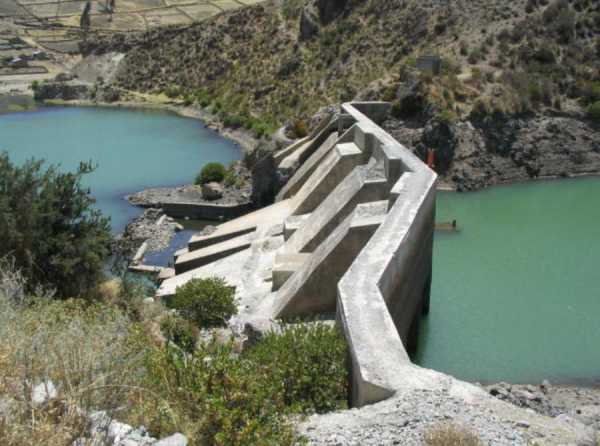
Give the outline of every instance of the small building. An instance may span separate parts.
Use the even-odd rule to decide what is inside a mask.
[[[421,71],[429,73],[435,75],[439,75],[441,71],[441,58],[438,56],[431,55],[422,56],[417,59],[416,64],[416,68]]]
[[[34,50],[32,54],[32,59],[35,60],[47,60],[49,59],[48,55],[45,51],[39,50]]]
[[[28,64],[27,60],[25,60],[19,57],[14,57],[8,64],[9,67],[14,68],[23,68],[28,66]]]

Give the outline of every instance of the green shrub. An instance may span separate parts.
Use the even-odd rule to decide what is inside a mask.
[[[600,123],[600,101],[596,101],[588,106],[586,110],[589,117],[596,122]]]
[[[198,90],[195,95],[195,98],[198,103],[201,107],[208,107],[211,103],[212,100],[210,95],[207,91],[203,90]]]
[[[229,187],[232,187],[238,185],[240,179],[237,176],[234,164],[232,163],[227,169],[224,178],[224,184]]]
[[[222,182],[225,176],[225,167],[220,163],[216,162],[212,162],[205,165],[202,169],[198,176],[196,177],[195,184],[199,185],[204,184],[211,182]]]
[[[28,280],[32,289],[39,285],[45,285],[56,289],[58,297],[84,297],[93,289],[104,275],[103,268],[110,252],[111,235],[109,222],[93,205],[95,200],[91,197],[89,189],[81,184],[82,177],[95,169],[90,163],[82,163],[75,172],[62,173],[55,165],[42,170],[43,161],[30,160],[19,166],[12,164],[7,153],[0,153],[0,257],[14,256],[16,266]]]
[[[207,279],[194,279],[182,286],[177,288],[175,295],[168,303],[169,307],[177,309],[182,317],[202,328],[209,327],[224,326],[227,320],[233,315],[237,313],[237,308],[234,301],[234,289],[228,286],[224,280],[220,278],[209,278]]]
[[[588,82],[584,83],[581,89],[581,95],[583,99],[586,104],[591,104],[597,101],[600,101],[600,81],[595,81],[593,82]]]
[[[297,119],[293,121],[292,126],[292,131],[296,138],[302,138],[308,135],[308,129],[306,124],[304,120],[300,119]]]
[[[179,430],[191,438],[191,445],[219,445],[236,446],[289,445],[298,444],[298,439],[289,420],[291,414],[344,408],[347,395],[347,378],[345,364],[347,353],[345,341],[339,330],[319,324],[315,326],[297,326],[285,329],[281,335],[269,334],[256,345],[240,354],[236,353],[233,344],[222,345],[215,341],[200,345],[191,357],[169,347],[154,350],[147,362],[147,386],[158,398],[152,407],[143,408],[150,418],[144,421],[154,435],[164,436]]]
[[[457,119],[457,118],[456,114],[452,111],[448,109],[445,109],[438,113],[437,117],[439,121],[446,124],[450,124],[454,123]]]
[[[181,93],[181,88],[177,86],[171,86],[164,90],[164,94],[168,97],[173,99],[178,97],[181,96],[182,92]]]
[[[166,339],[179,347],[186,352],[191,353],[195,350],[196,344],[196,334],[193,326],[186,320],[180,317],[172,316],[168,316],[163,318],[160,324],[161,331]]]
[[[320,323],[315,324],[295,324],[285,327],[280,334],[272,333],[266,335],[261,342],[249,351],[247,358],[257,364],[262,364],[271,374],[271,378],[278,394],[282,395],[285,405],[291,407],[294,412],[311,413],[321,413],[338,409],[344,406],[348,391],[348,380],[346,362],[346,343],[339,329]]]

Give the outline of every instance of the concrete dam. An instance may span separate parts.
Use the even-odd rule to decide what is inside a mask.
[[[277,321],[327,314],[339,321],[350,351],[351,405],[361,409],[352,416],[366,419],[384,401],[400,405],[412,395],[418,395],[419,401],[458,401],[467,415],[484,413],[501,426],[522,424],[539,429],[548,438],[562,442],[578,442],[580,433],[569,422],[526,411],[494,398],[479,387],[433,370],[422,368],[412,363],[408,353],[415,348],[421,314],[428,313],[432,271],[433,238],[435,223],[436,173],[377,125],[389,114],[390,104],[379,102],[344,103],[339,113],[326,120],[308,136],[274,154],[280,171],[292,174],[273,205],[222,224],[210,235],[192,237],[187,249],[177,252],[175,259],[176,275],[163,281],[157,292],[158,297],[167,298],[173,295],[178,287],[195,278],[222,277],[235,289],[240,312],[231,323],[256,331],[268,331]]]

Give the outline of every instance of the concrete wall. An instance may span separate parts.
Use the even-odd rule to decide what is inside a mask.
[[[352,405],[357,406],[373,403],[392,395],[402,384],[404,367],[411,364],[405,347],[412,343],[409,336],[422,310],[428,308],[433,233],[434,229],[436,174],[357,109],[370,110],[377,109],[376,104],[355,107],[351,104],[344,104],[343,110],[353,116],[366,134],[376,139],[382,155],[389,159],[400,160],[405,170],[392,189],[389,197],[391,208],[384,221],[357,257],[338,285],[337,313],[350,348],[352,383]]]
[[[227,220],[239,217],[247,213],[252,210],[252,203],[247,203],[232,205],[218,205],[189,203],[162,203],[158,206],[169,216],[176,218],[183,218],[188,217],[192,219],[209,220],[213,220],[218,221]]]

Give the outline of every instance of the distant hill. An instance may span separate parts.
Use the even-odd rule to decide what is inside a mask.
[[[504,129],[504,124],[512,119],[567,118],[585,122],[583,141],[597,138],[598,133],[593,127],[593,106],[600,98],[600,2],[589,0],[454,0],[279,0],[265,3],[218,15],[204,22],[183,28],[161,28],[145,34],[115,36],[108,40],[87,42],[84,52],[126,51],[126,56],[117,76],[116,84],[126,89],[150,92],[163,92],[211,107],[229,125],[262,126],[270,131],[287,122],[297,129],[322,106],[355,99],[387,100],[394,103],[394,114],[398,119],[412,122],[413,127],[425,128],[427,123],[450,126],[467,121],[485,132],[481,136],[486,150],[493,152],[510,151],[515,128]],[[439,75],[416,70],[416,58],[426,55],[440,56],[442,66]],[[440,153],[440,168],[445,174],[455,156],[453,148],[451,153]],[[430,141],[427,145],[446,152],[448,134],[439,141]],[[529,176],[560,175],[530,166],[527,171]],[[471,184],[464,182],[458,187],[475,188],[495,182],[481,179]],[[424,143],[420,135],[414,149],[423,151]],[[588,171],[597,168],[580,159]],[[585,152],[596,153],[590,142]],[[531,155],[521,156],[519,162],[526,162]]]

